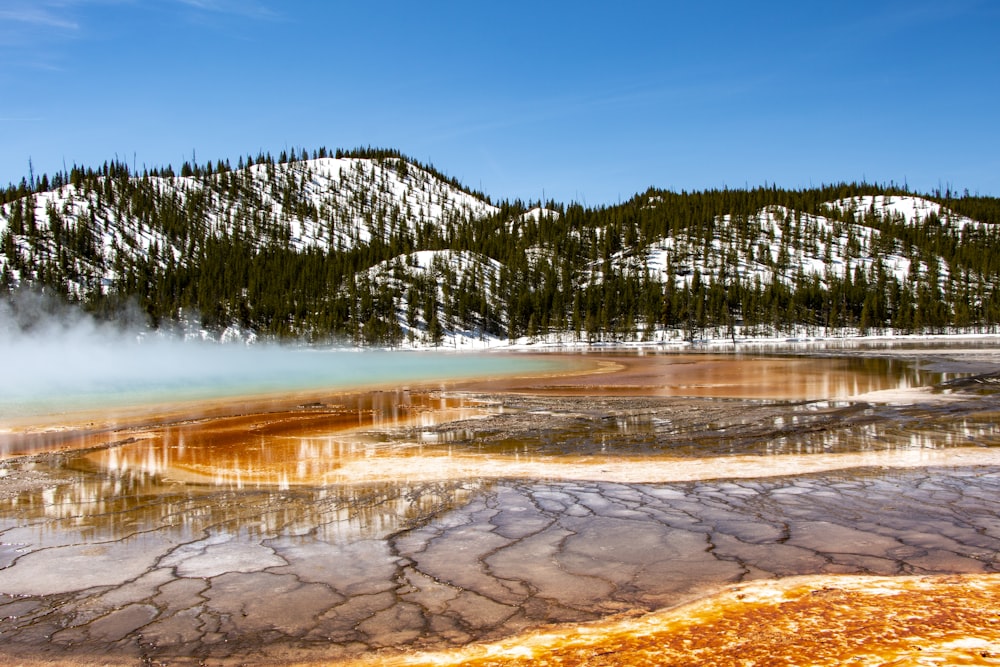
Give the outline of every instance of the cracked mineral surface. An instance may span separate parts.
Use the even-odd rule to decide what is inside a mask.
[[[995,594],[1000,566],[1000,396],[983,361],[939,351],[914,361],[893,356],[791,358],[693,356],[603,357],[599,374],[340,395],[276,409],[193,415],[91,430],[6,433],[8,457],[0,462],[0,655],[3,661],[147,664],[280,664],[364,661],[503,663],[604,664],[665,660],[704,665],[736,647],[746,656],[795,652],[795,626],[815,634],[796,638],[801,651],[819,636],[832,665],[856,655],[833,649],[867,627],[872,655],[889,656],[870,643],[906,621],[907,651],[925,641],[925,658],[993,665],[1000,650],[1000,618],[982,609],[981,598]],[[781,377],[798,372],[827,382],[782,383]]]

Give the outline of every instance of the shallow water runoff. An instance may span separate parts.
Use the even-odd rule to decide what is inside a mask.
[[[1000,617],[986,620],[983,601],[1000,592],[1000,435],[999,354],[970,344],[958,349],[821,351],[803,354],[466,354],[350,353],[363,370],[340,382],[323,353],[302,352],[290,377],[281,378],[280,364],[240,353],[245,376],[215,372],[205,360],[194,364],[225,381],[189,387],[177,377],[144,389],[139,379],[108,402],[75,384],[69,410],[52,388],[14,400],[8,392],[0,426],[0,662],[107,664],[580,664],[733,664],[763,656],[753,664],[924,664],[1000,664]]]

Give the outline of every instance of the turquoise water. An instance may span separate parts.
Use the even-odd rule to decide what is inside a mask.
[[[457,353],[422,351],[362,351],[271,346],[242,346],[162,341],[118,343],[77,345],[57,344],[20,345],[5,350],[8,364],[0,384],[0,419],[110,407],[143,405],[179,401],[325,389],[341,390],[369,386],[432,382],[501,374],[545,371],[557,365],[553,358],[505,353]]]

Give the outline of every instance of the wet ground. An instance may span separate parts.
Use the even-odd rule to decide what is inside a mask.
[[[265,664],[346,660],[450,649],[530,637],[538,627],[565,628],[667,609],[730,591],[725,587],[811,575],[811,590],[830,590],[825,607],[810,593],[814,619],[857,601],[868,588],[833,584],[842,576],[891,577],[901,591],[931,591],[905,608],[912,618],[939,602],[957,573],[965,587],[988,586],[1000,569],[1000,434],[1000,401],[991,367],[939,354],[918,360],[831,361],[826,382],[792,390],[779,378],[804,360],[756,359],[756,371],[730,369],[719,359],[697,380],[698,359],[683,359],[685,379],[649,384],[679,359],[603,358],[603,375],[449,387],[446,391],[403,390],[321,399],[279,409],[158,421],[90,432],[84,445],[9,457],[0,463],[0,635],[4,659],[162,664]],[[7,440],[23,452],[42,442],[31,432]],[[743,396],[728,379],[749,374],[758,378]],[[953,650],[995,651],[987,636]],[[875,402],[871,392],[894,392],[890,403]],[[825,361],[806,360],[814,377]],[[762,396],[767,377],[778,390]],[[719,630],[717,648],[733,638]]]

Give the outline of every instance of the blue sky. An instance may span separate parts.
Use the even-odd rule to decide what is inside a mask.
[[[775,184],[794,188],[850,180],[905,183],[922,192],[944,187],[1000,196],[1000,1],[782,2],[353,2],[277,0],[0,0],[0,185],[21,181],[31,160],[36,174],[74,165],[95,166],[116,157],[143,166],[179,165],[194,154],[199,162],[294,148],[375,146],[396,148],[497,199],[577,201],[590,205],[613,204],[651,186],[681,190]]]

